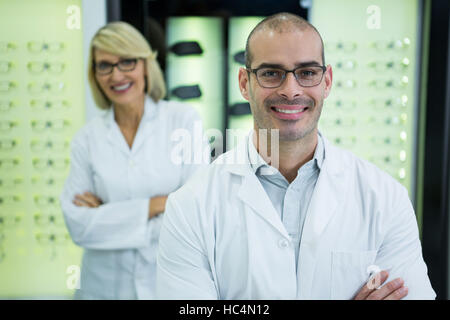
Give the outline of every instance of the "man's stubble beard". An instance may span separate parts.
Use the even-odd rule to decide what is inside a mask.
[[[279,138],[280,142],[290,142],[300,140],[315,132],[318,126],[318,122],[322,111],[324,99],[323,99],[315,106],[313,99],[306,99],[302,98],[291,101],[282,98],[278,99],[267,99],[262,107],[262,110],[258,110],[257,106],[255,111],[253,106],[251,107],[256,127],[256,129],[267,129],[267,134],[270,135],[270,129],[279,129]],[[273,118],[270,114],[270,105],[306,105],[309,109],[305,112],[312,113],[314,117],[310,123],[310,127],[290,130],[283,130],[283,127],[279,128],[275,128],[273,122]],[[292,122],[292,125],[301,120],[277,120],[283,123],[284,121],[288,122]]]

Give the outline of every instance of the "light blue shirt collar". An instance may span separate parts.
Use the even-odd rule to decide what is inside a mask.
[[[249,160],[252,170],[256,174],[258,169],[262,167],[272,168],[275,169],[266,162],[257,151],[255,146],[253,142],[254,130],[252,130],[248,136],[248,152]],[[318,136],[318,141],[313,158],[314,162],[317,166],[319,170],[322,168],[324,157],[324,147],[321,134],[319,131]]]

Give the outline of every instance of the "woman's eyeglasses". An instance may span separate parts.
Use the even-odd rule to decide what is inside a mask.
[[[96,73],[100,75],[105,75],[109,74],[113,72],[114,67],[117,67],[120,71],[125,72],[129,72],[134,70],[137,64],[138,59],[134,58],[135,59],[124,59],[114,64],[105,61],[101,61],[98,63],[94,63],[94,68]]]

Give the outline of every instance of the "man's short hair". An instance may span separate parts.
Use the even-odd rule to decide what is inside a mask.
[[[246,67],[250,68],[252,60],[252,57],[249,44],[251,39],[255,33],[259,31],[264,29],[269,30],[273,30],[280,33],[286,32],[290,32],[298,30],[303,31],[309,29],[314,30],[318,35],[321,41],[322,47],[322,59],[323,65],[325,65],[324,44],[321,36],[317,29],[305,19],[297,15],[285,12],[281,12],[267,17],[258,23],[250,33],[248,37],[246,42],[245,55]]]

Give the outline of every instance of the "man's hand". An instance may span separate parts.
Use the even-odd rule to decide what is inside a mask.
[[[82,194],[77,194],[72,202],[76,205],[82,207],[96,208],[103,204],[102,200],[100,199],[95,195],[89,192],[85,192]]]
[[[408,288],[404,286],[404,282],[400,277],[389,282],[382,287],[378,289],[373,285],[373,281],[369,280],[362,288],[355,297],[354,300],[400,300],[408,294]],[[390,274],[386,271],[382,271],[374,277],[378,277],[378,281],[379,285],[383,284],[387,279]]]

